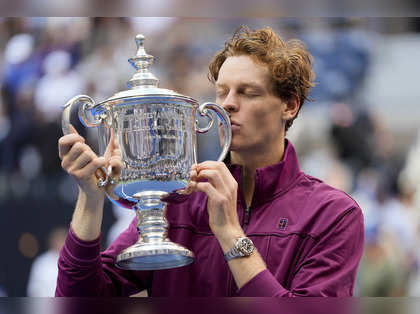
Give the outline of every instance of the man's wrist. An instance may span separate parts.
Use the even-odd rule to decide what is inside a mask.
[[[90,196],[85,194],[84,192],[80,190],[75,210],[73,214],[72,223],[72,228],[75,234],[80,240],[87,241],[91,241],[97,239],[100,234],[102,222],[103,211],[104,201],[104,197],[100,198],[96,198],[95,195]]]
[[[104,204],[105,196],[103,192],[101,193],[97,193],[87,194],[84,190],[79,187],[78,203],[80,203],[87,209],[102,209],[102,208]]]
[[[223,252],[223,254],[225,254],[233,248],[238,238],[243,237],[245,237],[244,231],[240,230],[228,230],[215,235],[218,240]]]

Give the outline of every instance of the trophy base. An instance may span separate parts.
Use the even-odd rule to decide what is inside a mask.
[[[174,268],[185,266],[193,262],[194,260],[194,255],[191,251],[180,245],[169,241],[162,241],[164,242],[150,243],[141,242],[133,245],[122,251],[118,256],[115,263],[116,266],[122,269],[129,270],[158,270]]]

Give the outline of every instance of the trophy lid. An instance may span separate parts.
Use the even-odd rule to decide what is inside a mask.
[[[136,55],[128,60],[131,65],[136,69],[136,72],[127,83],[128,89],[117,93],[105,101],[105,102],[127,98],[149,96],[169,96],[183,98],[183,99],[196,102],[195,100],[190,97],[182,95],[171,90],[160,88],[158,87],[159,79],[149,71],[149,67],[153,62],[155,58],[151,55],[147,54],[144,47],[145,38],[142,34],[138,34],[135,38],[137,49]]]

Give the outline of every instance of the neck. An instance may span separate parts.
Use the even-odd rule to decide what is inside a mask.
[[[248,208],[251,204],[251,203],[255,185],[255,173],[256,169],[261,167],[268,166],[279,162],[283,159],[285,145],[283,140],[280,145],[276,145],[269,153],[259,154],[255,151],[247,153],[234,151],[231,152],[231,163],[240,165],[243,167],[242,184],[246,205]]]

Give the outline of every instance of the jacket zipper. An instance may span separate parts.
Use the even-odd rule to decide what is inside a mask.
[[[249,223],[250,215],[251,208],[250,207],[246,207],[248,208],[245,208],[244,219],[243,228],[244,226],[244,232],[246,231],[246,227],[247,227]]]

